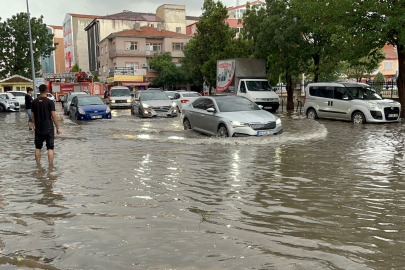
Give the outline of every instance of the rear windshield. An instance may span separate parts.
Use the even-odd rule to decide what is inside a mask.
[[[89,105],[104,105],[104,104],[103,100],[99,97],[97,96],[89,96],[87,97],[82,97],[78,99],[78,105],[84,106]]]
[[[189,93],[185,94],[182,94],[183,97],[200,97],[201,95],[197,93]]]
[[[244,98],[234,98],[232,99],[217,99],[216,101],[220,112],[229,112],[246,111],[250,111],[261,110],[256,104],[249,100]]]
[[[128,89],[111,89],[110,94],[111,97],[115,97],[130,96],[130,90]]]

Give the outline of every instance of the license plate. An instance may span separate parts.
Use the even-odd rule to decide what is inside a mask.
[[[92,119],[100,119],[104,117],[101,115],[97,115],[95,116],[91,116]]]
[[[162,117],[164,117],[168,115],[165,113],[157,113],[157,116]]]
[[[272,109],[272,107],[264,107],[264,109]]]
[[[265,136],[270,135],[273,133],[270,131],[258,131],[257,134],[257,136]]]
[[[388,118],[391,118],[398,117],[398,114],[388,114]]]

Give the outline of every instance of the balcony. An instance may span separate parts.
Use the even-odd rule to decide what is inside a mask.
[[[152,56],[156,54],[158,55],[162,55],[166,52],[164,51],[153,51],[139,50],[133,51],[135,50],[112,50],[114,51],[109,51],[109,58],[114,58],[118,55],[133,56]]]

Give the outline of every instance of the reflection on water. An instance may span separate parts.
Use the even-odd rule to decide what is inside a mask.
[[[0,130],[4,131],[0,146],[0,248],[2,255],[0,263],[35,269],[302,269],[399,269],[403,267],[404,193],[403,175],[404,169],[404,127],[400,124],[355,126],[350,123],[335,121],[312,121],[295,114],[281,114],[285,132],[281,136],[221,139],[183,130],[179,119],[141,119],[131,116],[129,110],[113,110],[114,117],[111,121],[75,122],[66,118],[62,125],[62,134],[56,138],[55,167],[36,166],[34,158],[33,134],[26,130],[26,116],[25,112],[0,114]]]

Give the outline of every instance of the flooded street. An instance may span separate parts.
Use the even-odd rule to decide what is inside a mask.
[[[388,124],[355,126],[351,123],[325,120],[311,121],[298,114],[278,114],[283,122],[284,132],[281,136],[219,139],[184,130],[179,119],[140,119],[130,115],[130,110],[113,110],[113,119],[88,122],[74,122],[65,117],[61,125],[62,134],[55,138],[55,168],[48,168],[46,152],[42,151],[42,166],[37,167],[34,157],[34,134],[28,131],[26,111],[0,114],[0,182],[0,265],[6,269],[271,269],[403,269],[405,262],[405,212],[404,155],[405,129],[403,124]]]

